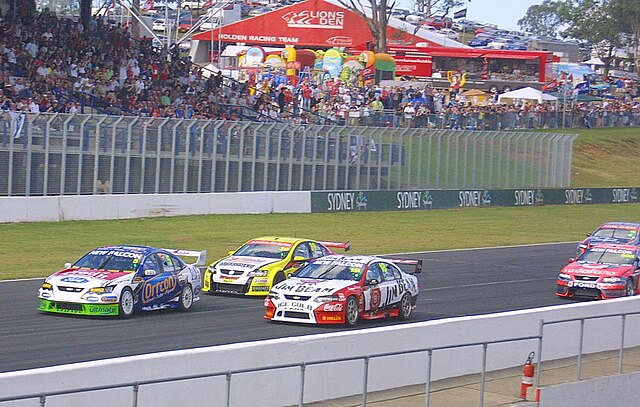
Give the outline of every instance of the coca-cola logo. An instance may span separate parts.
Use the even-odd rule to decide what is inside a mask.
[[[339,303],[334,303],[336,304],[325,304],[324,307],[324,311],[327,312],[339,312],[343,311],[343,304]]]

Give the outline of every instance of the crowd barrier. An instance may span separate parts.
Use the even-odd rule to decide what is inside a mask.
[[[172,407],[188,400],[189,406],[250,406],[258,402],[262,407],[295,405],[411,385],[430,383],[442,379],[503,369],[521,365],[532,350],[543,356],[541,368],[544,379],[544,361],[618,349],[624,337],[624,347],[640,346],[640,298],[625,298],[611,301],[580,303],[486,315],[455,318],[335,333],[320,334],[142,355],[6,373],[0,374],[0,402],[21,399],[14,406],[40,400],[42,406],[130,405],[142,407]],[[540,326],[541,322],[566,321],[547,325],[543,332]],[[620,314],[627,314],[625,326],[620,324]]]
[[[485,112],[479,111],[467,112],[463,109],[459,112],[442,111],[436,114],[427,114],[407,120],[402,111],[385,110],[380,112],[358,109],[360,110],[350,112],[346,118],[331,118],[341,123],[358,126],[402,127],[442,129],[490,131],[528,129],[542,130],[546,129],[592,127],[617,127],[640,126],[640,112],[634,111],[606,111],[598,110],[581,112],[565,111],[521,112],[517,111],[507,112]]]
[[[42,197],[0,197],[0,223],[81,220],[99,220],[217,214],[268,213],[303,213],[371,211],[424,210],[471,207],[511,206],[572,205],[640,203],[640,187],[612,188],[520,189],[397,190],[393,191],[359,190],[310,192],[306,191],[216,193],[194,194],[81,195]]]

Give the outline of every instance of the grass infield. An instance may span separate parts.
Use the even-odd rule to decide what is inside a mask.
[[[62,268],[64,263],[74,261],[86,252],[98,246],[113,244],[137,244],[196,250],[207,250],[209,262],[221,257],[251,238],[263,235],[306,237],[319,240],[349,240],[352,244],[352,252],[364,254],[390,253],[567,241],[578,241],[602,223],[608,221],[640,221],[640,206],[636,204],[607,205],[464,209],[404,212],[305,214],[218,215],[105,221],[84,221],[0,224],[0,279],[9,279],[46,276]],[[638,171],[640,167],[640,129],[569,129],[565,132],[581,134],[574,146],[572,173],[572,187],[599,187],[640,186]]]

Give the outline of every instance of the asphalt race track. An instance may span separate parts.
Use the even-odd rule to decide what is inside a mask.
[[[194,306],[191,312],[183,313],[171,310],[141,313],[128,320],[46,314],[37,311],[37,292],[42,280],[28,280],[0,283],[0,337],[3,341],[0,356],[0,372],[4,372],[147,353],[302,335],[336,332],[347,328],[271,323],[264,321],[262,299],[204,295]],[[555,279],[559,270],[575,252],[575,242],[544,245],[423,253],[397,257],[423,259],[424,268],[420,278],[420,295],[417,307],[409,323],[413,322],[565,304],[571,301],[555,298]],[[395,320],[379,320],[360,323],[355,329],[403,323]]]

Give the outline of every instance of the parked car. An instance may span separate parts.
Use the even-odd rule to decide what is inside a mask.
[[[446,37],[454,40],[458,40],[459,38],[459,33],[456,31],[450,28],[444,28],[440,30],[437,32],[446,36]]]
[[[488,43],[492,41],[494,39],[487,37],[474,37],[474,38],[469,41],[468,41],[467,45],[471,46],[472,47],[486,47]]]

